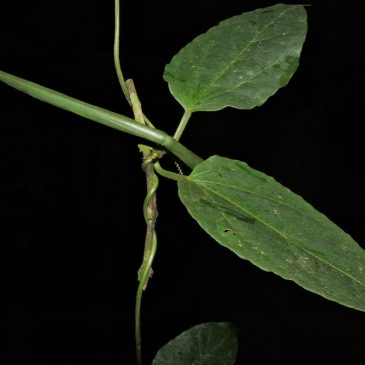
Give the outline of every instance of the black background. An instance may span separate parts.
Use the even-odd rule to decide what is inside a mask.
[[[24,361],[40,364],[134,364],[133,316],[137,269],[140,265],[144,235],[142,207],[146,187],[137,145],[140,140],[88,121],[35,100],[4,85],[0,85],[0,234],[1,302],[6,307],[1,312],[1,363],[5,365]],[[364,6],[362,1],[314,1],[308,9],[309,29],[299,68],[287,87],[283,88],[262,107],[249,111],[225,110],[215,113],[196,113],[181,141],[203,157],[218,154],[242,160],[276,178],[326,214],[365,248],[362,145],[364,61]],[[164,180],[160,182],[158,231],[159,243],[154,276],[144,297],[143,314],[143,355],[148,365],[159,347],[188,327],[207,321],[231,321],[240,327],[238,364],[281,364],[337,361],[350,364],[363,354],[365,323],[364,314],[326,300],[272,274],[263,272],[217,244],[205,234],[187,214],[177,197],[175,183]],[[113,1],[53,1],[13,2],[0,10],[0,69],[109,109],[130,115],[115,76],[112,54],[113,38]],[[193,38],[221,20],[248,10],[271,5],[274,1],[196,0],[178,3],[171,1],[127,1],[123,3],[121,54],[125,75],[134,79],[146,114],[161,129],[173,134],[183,110],[170,96],[162,75],[164,66],[178,50]]]

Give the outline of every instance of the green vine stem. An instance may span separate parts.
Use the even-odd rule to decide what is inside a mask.
[[[138,277],[139,283],[136,296],[135,313],[135,337],[136,351],[137,365],[142,365],[141,346],[141,311],[143,291],[147,288],[147,284],[153,273],[152,264],[156,253],[157,245],[157,236],[155,230],[156,219],[158,214],[156,200],[156,191],[158,187],[158,178],[154,171],[153,165],[154,155],[154,151],[151,149],[149,153],[145,149],[143,153],[144,160],[142,167],[146,174],[147,192],[143,207],[144,216],[146,224],[146,232],[144,252],[142,264],[138,272]]]
[[[136,296],[135,313],[135,333],[136,353],[137,365],[142,365],[141,346],[141,320],[140,322],[141,314],[141,308],[143,292],[145,290],[145,286],[148,281],[149,276],[151,272],[152,263],[154,259],[157,247],[157,241],[156,234],[154,234],[153,237],[151,248],[148,258],[144,265],[143,271],[140,271],[140,279],[138,287]]]
[[[115,67],[118,79],[124,95],[129,104],[131,104],[130,97],[128,91],[123,74],[120,63],[119,47],[120,41],[120,2],[119,0],[115,0],[115,21],[114,44],[114,51],[113,49],[114,61]]]
[[[157,207],[157,199],[156,192],[159,184],[159,180],[154,170],[154,161],[160,157],[160,152],[148,146],[142,145],[138,145],[143,155],[142,169],[144,170],[146,176],[147,194],[144,201],[143,208],[143,212],[146,224],[146,232],[143,259],[140,269],[138,271],[138,277],[139,283],[136,296],[135,313],[135,337],[137,365],[142,365],[141,346],[141,309],[143,292],[147,287],[148,282],[153,273],[152,266],[157,247],[157,237],[155,227],[158,214]],[[135,119],[142,124],[145,123],[141,105],[132,79],[126,81],[126,85]]]
[[[120,45],[120,0],[115,0],[115,21],[114,42],[113,53],[114,63],[118,79],[122,90],[126,100],[131,106],[132,100],[131,102],[130,97],[124,76],[121,68],[120,59],[120,51],[119,53]],[[153,128],[155,127],[150,120],[144,114],[144,123]]]
[[[118,130],[147,140],[158,144],[164,147],[171,152],[192,169],[199,163],[203,161],[201,158],[164,132],[139,123],[134,120],[120,114],[92,105],[43,86],[7,73],[0,70],[0,80],[10,86],[35,98],[93,121]]]
[[[143,292],[147,287],[148,282],[153,273],[152,264],[156,253],[157,245],[157,236],[155,231],[155,227],[158,213],[156,192],[160,181],[154,171],[153,163],[155,159],[153,149],[147,146],[138,145],[143,155],[143,160],[142,169],[144,170],[146,177],[147,192],[143,206],[143,212],[146,224],[146,233],[143,258],[141,266],[138,272],[138,278],[139,284],[137,289],[135,307],[135,335],[136,355],[137,365],[142,365],[141,338],[141,311]],[[115,25],[114,48],[114,62],[116,71],[124,96],[132,108],[135,120],[143,125],[147,124],[154,129],[154,126],[142,112],[142,108],[132,79],[125,81],[120,63],[119,47],[120,39],[120,4],[119,0],[115,0]]]

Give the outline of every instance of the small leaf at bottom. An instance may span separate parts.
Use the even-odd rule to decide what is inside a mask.
[[[161,348],[154,359],[152,365],[233,365],[235,361],[238,346],[237,335],[237,330],[235,326],[227,322],[211,322],[201,324],[193,327],[182,333]]]

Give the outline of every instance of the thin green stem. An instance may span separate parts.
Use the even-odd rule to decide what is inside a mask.
[[[0,71],[0,80],[10,86],[35,98],[88,119],[107,126],[132,135],[143,138],[147,140],[158,144],[164,147],[184,162],[188,167],[193,168],[199,163],[203,161],[201,158],[164,132],[141,124],[132,119],[114,112],[92,105],[27,80],[15,76],[2,71]]]
[[[141,313],[141,308],[143,292],[148,281],[150,272],[152,266],[153,260],[155,256],[157,247],[157,240],[156,235],[154,232],[151,249],[145,265],[141,274],[136,296],[135,315],[135,335],[136,349],[137,365],[142,365],[141,352],[141,323],[140,319]]]
[[[128,103],[131,104],[130,98],[126,84],[121,67],[120,62],[119,45],[120,47],[120,2],[119,0],[115,0],[115,21],[114,44],[114,53],[113,51],[114,58],[114,62],[117,75],[118,79],[124,95]]]
[[[120,0],[115,0],[115,22],[114,43],[114,47],[113,51],[114,61],[116,71],[118,79],[124,95],[128,103],[131,105],[131,99],[125,79],[121,68],[120,59],[120,51],[119,53],[120,47]],[[146,124],[154,129],[154,126],[150,120],[144,115],[144,119]]]
[[[171,180],[177,181],[181,181],[182,179],[186,178],[185,176],[171,171],[165,170],[165,169],[161,167],[160,163],[157,160],[154,164],[154,169],[155,167],[156,172],[162,176]]]
[[[153,163],[154,157],[154,150],[145,151],[143,154],[144,161],[142,167],[146,175],[147,191],[143,206],[143,211],[146,224],[146,233],[144,251],[142,264],[138,272],[138,277],[139,283],[136,296],[135,313],[135,339],[137,364],[141,365],[141,311],[143,292],[147,287],[149,279],[151,278],[153,273],[152,264],[156,253],[157,245],[157,237],[155,229],[158,214],[157,207],[157,201],[156,192],[160,181],[154,171]]]
[[[191,112],[187,110],[185,110],[181,120],[177,128],[173,137],[175,140],[179,141],[180,138],[187,125],[188,122],[191,116]]]

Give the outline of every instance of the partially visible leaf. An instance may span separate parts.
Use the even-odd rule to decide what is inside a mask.
[[[199,36],[179,52],[165,68],[164,79],[168,82],[170,91],[183,107],[191,112],[198,111],[214,111],[229,106],[241,109],[249,109],[261,105],[280,88],[286,85],[298,66],[299,59],[307,28],[305,7],[298,5],[292,5],[278,4],[273,6],[242,14],[224,21],[212,28],[206,33]]]
[[[326,298],[355,309],[365,311],[365,252],[351,237],[300,197],[281,185],[272,178],[249,167],[246,163],[217,156],[213,156],[195,167],[190,176],[178,183],[180,199],[193,217],[203,229],[222,245],[230,249],[240,257],[249,261],[264,270],[273,272],[283,277],[294,281],[301,286]]]
[[[182,333],[174,339],[169,342],[160,349],[154,359],[152,365],[233,365],[235,361],[238,346],[237,335],[237,330],[235,326],[230,323],[224,322],[212,322],[201,324],[193,327]]]

